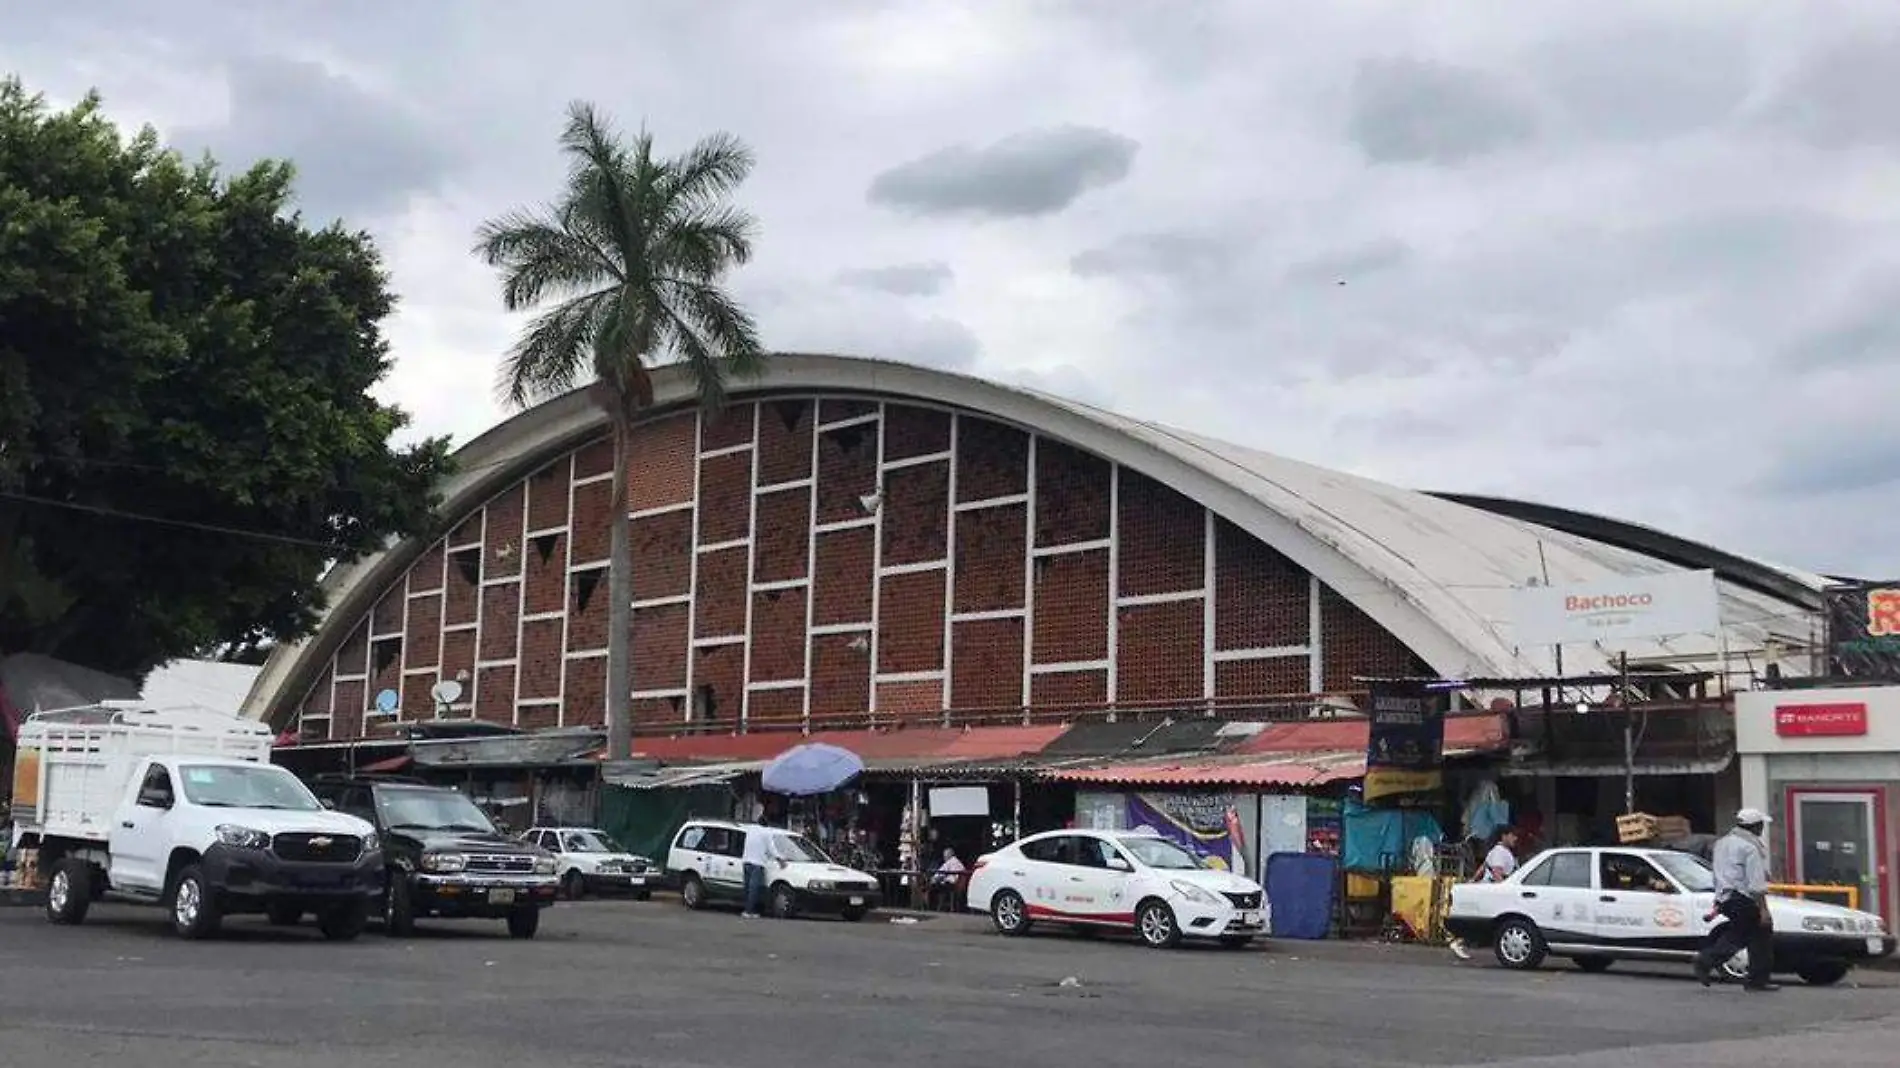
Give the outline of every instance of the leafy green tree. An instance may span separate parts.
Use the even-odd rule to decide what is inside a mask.
[[[326,568],[432,527],[432,486],[445,469],[445,441],[394,450],[389,443],[407,416],[368,395],[390,367],[380,325],[394,304],[369,236],[332,227],[312,232],[290,210],[293,170],[287,162],[261,162],[241,174],[222,178],[210,159],[193,165],[163,148],[150,128],[123,140],[94,95],[61,113],[10,78],[0,82],[0,652],[36,651],[133,677],[177,656],[242,651],[307,633],[321,617],[320,579]]]
[[[512,312],[546,307],[531,320],[501,368],[500,386],[508,401],[518,408],[570,390],[590,378],[592,396],[608,417],[614,439],[607,714],[610,753],[624,757],[631,746],[631,553],[627,488],[631,428],[642,411],[654,403],[650,367],[669,355],[685,365],[703,406],[714,410],[723,402],[729,377],[756,373],[765,359],[753,321],[720,286],[728,270],[749,260],[755,220],[728,200],[753,167],[752,154],[739,140],[723,133],[707,137],[676,158],[656,158],[652,138],[646,131],[625,142],[590,103],[571,103],[560,145],[571,164],[566,185],[554,203],[498,217],[479,228],[476,254],[501,272],[503,304]]]

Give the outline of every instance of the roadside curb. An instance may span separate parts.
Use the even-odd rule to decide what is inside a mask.
[[[44,890],[10,889],[0,889],[0,907],[34,907],[43,906],[45,899]]]

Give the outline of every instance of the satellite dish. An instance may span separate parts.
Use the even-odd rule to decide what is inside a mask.
[[[464,688],[460,682],[451,679],[438,682],[431,690],[432,696],[437,703],[443,705],[452,705],[462,696]]]
[[[400,697],[397,691],[393,689],[385,689],[376,694],[375,701],[376,707],[379,712],[387,713],[396,711],[400,703]]]

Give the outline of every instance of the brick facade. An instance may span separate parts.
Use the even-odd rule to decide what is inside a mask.
[[[789,398],[734,405],[717,418],[675,414],[641,426],[631,441],[635,726],[649,731],[692,722],[792,726],[873,712],[938,719],[947,714],[1227,700],[1352,688],[1352,677],[1423,670],[1416,656],[1346,601],[1272,549],[1163,484],[1068,445],[970,414],[855,398]],[[353,737],[402,718],[473,717],[526,727],[600,725],[604,715],[611,444],[595,441],[490,498],[424,554],[359,620],[331,622],[349,630],[313,689],[293,698],[307,739]],[[461,683],[456,701],[439,709],[432,689],[445,679]]]

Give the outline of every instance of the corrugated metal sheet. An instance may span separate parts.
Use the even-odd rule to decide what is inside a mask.
[[[1271,725],[1236,748],[1236,752],[1251,754],[1310,752],[1336,750],[1354,750],[1363,754],[1369,744],[1369,722],[1364,719],[1336,719]],[[1447,750],[1500,751],[1509,745],[1504,715],[1497,713],[1484,713],[1477,715],[1455,715],[1446,718],[1445,746]]]
[[[604,772],[604,780],[610,785],[634,789],[666,789],[725,784],[762,769],[765,761],[748,761],[716,764],[675,766],[631,773],[618,771]]]
[[[1224,756],[1127,762],[1080,768],[1051,770],[1045,777],[1054,781],[1121,787],[1165,786],[1170,787],[1290,787],[1305,788],[1358,779],[1366,774],[1364,747],[1354,750],[1334,750],[1278,755]],[[1446,749],[1448,759],[1476,755],[1478,750]]]
[[[1169,721],[1158,719],[1106,721],[1094,720],[1075,724],[1068,731],[1041,748],[1038,753],[1043,757],[1133,755],[1214,751],[1228,743],[1219,736],[1225,722],[1201,716]]]
[[[925,763],[1008,759],[1041,751],[1069,729],[1063,725],[1019,727],[992,727],[957,729],[923,728],[817,732],[807,736],[791,731],[634,739],[634,755],[664,761],[767,760],[799,744],[824,743],[850,750],[871,765],[890,762]]]
[[[1336,550],[1366,572],[1366,582],[1413,602],[1472,653],[1468,673],[1509,677],[1553,672],[1549,648],[1519,647],[1514,634],[1512,591],[1547,571],[1551,583],[1565,585],[1684,570],[1671,563],[1522,520],[1134,418],[1041,393],[1046,401],[1116,428],[1239,489]],[[1796,605],[1726,582],[1718,582],[1724,636],[1689,635],[1621,643],[1632,660],[1672,658],[1684,670],[1716,670],[1724,648],[1759,650],[1772,639],[1783,647],[1804,645],[1810,638],[1810,617]],[[1566,669],[1574,673],[1610,670],[1614,657],[1607,650],[1582,645],[1566,649]],[[1825,582],[1820,576],[1787,568],[1777,570],[1818,590]],[[1805,675],[1806,657],[1794,657],[1783,669]]]

